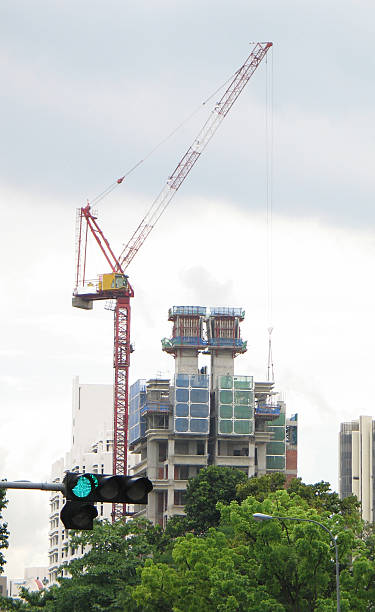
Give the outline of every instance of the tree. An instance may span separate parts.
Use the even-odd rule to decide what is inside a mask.
[[[229,503],[236,498],[236,489],[239,484],[247,481],[247,477],[245,473],[235,468],[210,466],[201,470],[196,477],[190,480],[187,485],[185,511],[187,519],[186,526],[188,528],[196,533],[204,533],[211,527],[218,526],[220,519],[220,513],[216,506],[217,502]]]
[[[153,552],[161,536],[161,529],[144,520],[133,520],[126,523],[119,521],[113,524],[106,521],[95,521],[93,532],[78,532],[72,536],[70,543],[73,547],[83,547],[89,549],[81,558],[75,559],[63,567],[71,577],[62,577],[58,579],[59,585],[37,594],[23,591],[24,602],[19,603],[9,600],[0,605],[5,609],[37,610],[42,609],[46,612],[80,612],[103,611],[119,612],[125,610],[129,612],[142,612],[132,597],[132,589],[139,581],[137,570]]]
[[[231,546],[223,532],[211,528],[206,537],[196,536],[190,533],[176,541],[173,550],[173,566],[148,560],[143,568],[139,570],[142,583],[133,590],[133,597],[144,612],[153,612],[157,610],[165,612],[195,612],[200,609],[209,612],[273,612],[283,612],[284,608],[259,585],[256,576],[256,566],[248,563],[248,550],[243,546]]]
[[[4,566],[6,562],[5,558],[1,550],[8,548],[8,541],[9,533],[7,527],[7,523],[2,521],[2,511],[6,508],[7,502],[5,495],[5,489],[0,489],[0,575],[4,570]]]
[[[260,512],[269,515],[312,519],[321,523],[337,536],[341,569],[346,570],[351,574],[353,556],[360,559],[364,541],[359,537],[363,524],[356,509],[350,517],[340,514],[330,515],[327,511],[318,513],[317,509],[309,504],[307,500],[285,490],[279,490],[268,495],[262,503],[250,496],[240,504],[233,502],[228,506],[221,506],[222,524],[233,527],[233,539],[246,542],[259,568],[257,576],[260,584],[290,612],[302,610],[334,610],[336,595],[335,566],[335,551],[329,536],[320,526],[307,522],[269,520],[257,524],[252,515]],[[349,598],[347,593],[342,593],[342,610],[353,610],[348,605]]]
[[[365,543],[361,536],[363,524],[355,507],[350,515],[342,513],[331,515],[325,510],[316,508],[297,494],[281,489],[264,494],[263,488],[271,483],[278,487],[277,479],[267,479],[257,492],[263,501],[250,496],[242,502],[217,503],[221,518],[218,528],[209,528],[205,535],[189,533],[173,542],[172,563],[156,563],[151,557],[138,571],[142,582],[133,589],[133,598],[145,611],[160,610],[167,612],[192,612],[200,608],[210,612],[259,611],[298,612],[304,610],[319,612],[333,612],[336,607],[335,551],[327,531],[312,523],[273,520],[259,524],[252,517],[257,512],[273,515],[290,516],[315,520],[327,527],[337,537],[343,583],[348,587],[341,590],[342,612],[372,610],[370,606],[375,565],[364,553]],[[352,590],[352,583],[361,570],[365,573],[356,590]]]
[[[238,501],[242,501],[250,496],[255,498],[260,501],[262,501],[267,497],[269,493],[285,488],[286,478],[284,473],[277,472],[257,477],[251,477],[245,482],[238,484],[236,492],[236,497]]]
[[[164,532],[145,520],[134,520],[127,523],[96,523],[93,532],[78,533],[72,539],[71,545],[86,547],[86,554],[64,566],[70,577],[61,577],[58,585],[40,594],[23,592],[23,601],[6,600],[0,607],[5,610],[69,612],[107,611],[114,612],[194,612],[201,609],[210,612],[293,612],[307,610],[314,612],[334,612],[336,607],[335,552],[331,539],[325,530],[313,523],[284,520],[254,521],[253,514],[259,512],[275,516],[310,519],[322,524],[336,536],[339,551],[342,612],[375,612],[375,544],[374,527],[364,524],[360,517],[355,498],[346,502],[331,492],[329,484],[323,482],[307,486],[297,478],[288,489],[284,489],[284,477],[276,474],[248,481],[242,471],[213,467],[201,471],[197,478],[189,480],[186,517],[173,517]],[[237,489],[240,498],[248,489],[253,493],[240,502],[235,499]]]
[[[350,496],[340,501],[339,495],[335,492],[332,492],[330,483],[323,481],[313,484],[308,485],[302,482],[302,478],[293,478],[287,490],[290,494],[294,494],[307,501],[310,506],[315,508],[319,512],[338,513],[342,513],[348,516],[360,508],[360,504],[355,496]]]

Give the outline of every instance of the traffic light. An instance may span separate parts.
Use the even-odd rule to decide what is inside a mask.
[[[87,530],[93,530],[93,519],[98,516],[98,512],[94,504],[71,501],[67,501],[61,511],[60,518],[66,529]]]
[[[153,488],[151,481],[146,477],[138,477],[119,475],[115,475],[67,472],[63,481],[64,489],[64,493],[67,500],[78,502],[102,502],[117,503],[140,504],[147,504],[147,498],[148,494]]]

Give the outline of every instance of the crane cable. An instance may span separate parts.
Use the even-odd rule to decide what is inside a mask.
[[[268,324],[268,357],[267,380],[274,381],[274,367],[272,353],[272,345],[271,336],[273,329],[272,318],[273,320],[273,185],[274,163],[274,92],[273,53],[272,55],[269,69],[268,60],[266,56],[266,115],[265,119],[266,157],[266,240],[266,313]]]
[[[90,201],[90,205],[97,204],[111,193],[115,189],[133,172],[143,163],[159,148],[171,138],[187,123],[220,91],[233,79],[240,69],[238,69],[220,86],[206,99],[188,116],[179,124],[164,138],[158,143],[141,159],[128,170],[124,172],[125,173]]]

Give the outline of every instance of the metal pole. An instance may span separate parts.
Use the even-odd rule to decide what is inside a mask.
[[[335,546],[336,564],[336,584],[337,604],[337,612],[340,612],[341,607],[340,606],[340,594],[339,573],[339,565],[338,552],[338,548],[336,538],[333,538],[332,534],[330,534],[333,540]]]
[[[312,519],[301,518],[293,517],[283,517],[267,515],[261,513],[252,514],[255,520],[261,521],[266,520],[293,520],[299,522],[310,522],[315,524],[319,526],[325,530],[329,535],[334,545],[335,549],[336,576],[336,584],[337,606],[337,612],[340,612],[341,608],[340,603],[340,595],[339,572],[339,568],[338,549],[337,542],[335,537],[330,530],[321,523]]]
[[[32,489],[52,491],[59,491],[63,493],[65,492],[65,488],[63,483],[35,483],[28,481],[0,481],[0,489]]]

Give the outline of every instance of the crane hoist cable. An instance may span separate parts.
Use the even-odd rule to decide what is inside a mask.
[[[221,85],[200,104],[181,122],[165,137],[158,142],[155,146],[151,148],[147,154],[131,167],[125,171],[123,175],[113,182],[105,189],[91,200],[90,201],[91,205],[97,204],[104,199],[121,184],[122,184],[125,179],[150,157],[164,144],[168,141],[186,124],[209,102],[235,77],[239,70],[237,70]]]

